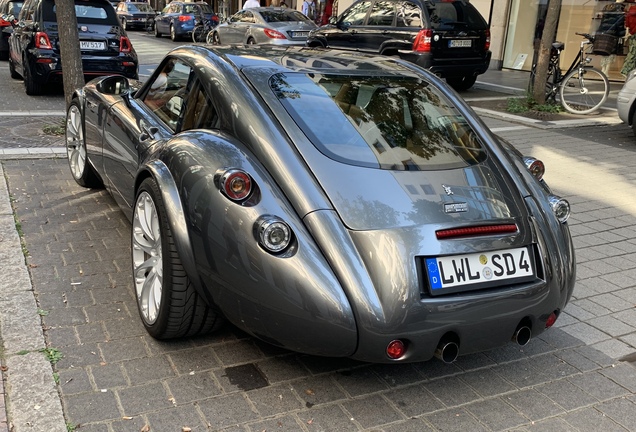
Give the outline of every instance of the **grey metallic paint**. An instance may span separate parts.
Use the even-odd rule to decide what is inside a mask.
[[[398,361],[429,360],[442,336],[452,331],[459,338],[461,355],[506,344],[521,321],[532,324],[532,336],[543,332],[548,313],[562,310],[571,295],[575,278],[575,257],[567,224],[558,223],[549,208],[547,184],[537,181],[526,169],[515,150],[495,137],[455,93],[436,77],[403,62],[337,53],[309,49],[273,50],[187,46],[174,49],[169,55],[185,59],[201,74],[208,91],[222,107],[221,131],[203,130],[185,131],[171,138],[161,126],[156,140],[139,141],[140,122],[156,123],[133,95],[102,95],[95,89],[99,79],[90,83],[77,96],[83,100],[90,161],[104,179],[111,178],[105,169],[107,157],[118,158],[132,175],[117,187],[107,186],[130,218],[129,200],[144,176],[152,175],[160,186],[179,253],[189,276],[206,299],[238,327],[266,341],[293,350],[327,356],[347,356],[366,361],[391,362],[384,352],[389,341],[400,337],[408,341],[407,355]],[[436,203],[428,202],[415,219],[408,217],[419,202],[406,198],[395,178],[412,175],[337,164],[319,153],[267,89],[270,75],[285,70],[311,70],[311,59],[322,56],[351,69],[347,73],[371,67],[390,73],[421,74],[443,90],[487,145],[490,163],[471,168],[495,190],[504,191],[500,201],[491,203],[490,210],[450,218],[438,212],[425,212]],[[420,257],[501,249],[536,243],[541,272],[535,282],[432,298],[427,292]],[[254,234],[254,222],[268,213],[286,220],[296,236],[291,248],[280,255],[269,254],[259,246]],[[242,204],[232,203],[221,194],[215,181],[218,172],[228,167],[243,169],[252,176],[257,190]],[[434,230],[486,222],[515,222],[520,230],[517,234],[438,241]],[[394,219],[350,208],[351,201],[360,199],[370,208],[380,205],[397,213]],[[117,111],[124,134],[104,134],[104,120]],[[451,173],[424,172],[436,181],[467,185],[466,180]],[[387,196],[400,194],[400,201],[387,200]],[[135,154],[135,159],[122,157],[122,153]]]

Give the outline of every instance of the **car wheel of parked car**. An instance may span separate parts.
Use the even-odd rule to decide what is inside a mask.
[[[36,82],[33,76],[28,62],[26,58],[23,61],[23,78],[25,89],[27,95],[39,95],[43,92],[43,87],[41,83]]]
[[[636,113],[635,111],[632,115],[632,118],[631,127],[634,133],[635,136],[636,134]]]
[[[67,156],[71,173],[74,179],[79,185],[89,188],[100,188],[104,185],[89,162],[84,135],[84,123],[82,119],[82,111],[76,98],[71,104],[67,111],[66,124],[66,144]]]
[[[9,51],[0,51],[0,60],[8,60],[9,58]]]
[[[256,44],[256,40],[255,42],[254,38],[250,37],[249,39],[248,37],[247,44]]]
[[[124,30],[128,30],[127,25],[126,19],[125,18],[121,18],[121,25],[123,29]]]
[[[189,336],[208,332],[216,328],[222,321],[216,311],[206,304],[202,297],[198,294],[185,272],[176,248],[159,188],[151,177],[143,181],[138,191],[133,213],[132,232],[132,259],[134,284],[138,308],[144,325],[151,336],[161,339]]]
[[[218,33],[219,32],[214,32],[212,36],[212,44],[215,45],[219,45],[221,44],[220,37]]]
[[[155,21],[154,30],[154,34],[156,38],[160,38],[161,36],[161,34],[158,29],[158,26]]]
[[[23,77],[15,70],[15,66],[12,60],[10,58],[9,60],[9,65],[10,77],[14,79],[20,79]]]
[[[476,81],[477,76],[473,75],[467,75],[469,76],[450,77],[446,78],[447,83],[457,91],[463,91],[467,90],[473,86]]]
[[[176,33],[174,26],[171,23],[170,28],[170,37],[172,41],[177,41],[179,38],[177,34]]]

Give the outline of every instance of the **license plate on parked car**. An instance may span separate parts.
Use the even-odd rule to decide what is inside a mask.
[[[462,255],[447,256],[434,258],[426,258],[425,263],[432,295],[437,295],[499,285],[506,283],[515,283],[533,280],[535,273],[533,256],[527,247]]]
[[[104,50],[106,46],[105,47],[105,42],[101,41],[80,41],[80,49],[83,50]]]
[[[307,31],[292,31],[291,33],[291,37],[294,38],[304,37],[308,37],[309,32]]]
[[[449,47],[451,48],[464,47],[471,47],[472,43],[472,40],[468,39],[466,40],[450,40],[449,43]]]

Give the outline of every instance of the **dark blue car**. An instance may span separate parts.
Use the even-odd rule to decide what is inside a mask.
[[[202,2],[190,2],[172,1],[155,17],[155,36],[160,37],[165,34],[169,34],[172,40],[175,41],[184,38],[190,38],[196,21],[202,15],[206,20],[211,20],[213,26],[218,25],[218,17],[214,12],[209,4]]]

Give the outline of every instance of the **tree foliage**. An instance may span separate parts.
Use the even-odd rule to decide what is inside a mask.
[[[63,85],[66,105],[67,109],[70,105],[72,94],[77,88],[81,88],[84,84],[83,70],[79,42],[79,35],[74,0],[56,0],[56,12],[59,32],[61,63],[62,61]]]
[[[545,21],[538,53],[533,86],[532,95],[537,104],[541,105],[545,103],[545,92],[551,48],[555,39],[557,23],[561,7],[562,0],[549,0]]]

